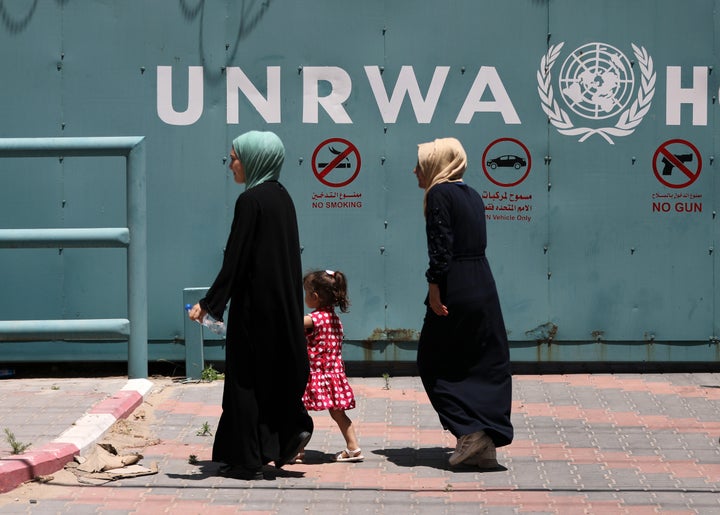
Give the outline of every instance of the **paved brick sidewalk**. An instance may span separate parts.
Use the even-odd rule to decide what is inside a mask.
[[[160,474],[112,482],[99,486],[60,484],[35,485],[38,496],[35,503],[12,501],[13,491],[0,496],[0,513],[251,513],[260,514],[375,513],[412,514],[521,513],[720,513],[720,374],[598,374],[515,376],[513,417],[516,433],[514,444],[498,450],[501,471],[450,470],[446,460],[455,442],[442,430],[417,378],[350,378],[358,399],[358,408],[348,413],[356,424],[366,461],[355,464],[331,463],[332,455],[344,447],[341,435],[326,413],[315,413],[316,430],[307,452],[308,463],[289,466],[281,472],[267,466],[265,481],[246,482],[214,476],[218,465],[209,461],[213,437],[197,435],[206,423],[213,432],[220,413],[222,382],[166,385],[163,395],[149,398],[154,414],[153,430],[159,441],[143,450],[144,462],[157,461]],[[190,455],[196,456],[199,463],[189,464]]]
[[[0,493],[9,491],[26,481],[56,472],[75,456],[91,448],[120,419],[126,417],[143,402],[145,396],[153,386],[147,379],[104,378],[63,380],[28,379],[4,381],[0,385],[0,412],[2,416],[4,448],[0,447]]]
[[[4,430],[9,428],[18,442],[30,444],[29,450],[38,448],[56,438],[84,414],[90,407],[112,395],[122,388],[129,380],[125,377],[110,377],[106,378],[56,378],[0,379],[0,458],[10,456],[11,447],[6,438]]]

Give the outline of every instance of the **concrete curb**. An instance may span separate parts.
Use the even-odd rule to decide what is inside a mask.
[[[19,485],[36,477],[53,473],[61,469],[77,455],[99,440],[118,419],[126,418],[139,406],[152,388],[153,383],[146,379],[133,379],[128,381],[122,389],[112,396],[99,402],[75,422],[72,427],[63,432],[57,439],[36,449],[14,456],[0,459],[0,493],[8,492]]]

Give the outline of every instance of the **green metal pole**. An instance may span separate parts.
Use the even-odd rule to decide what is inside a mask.
[[[127,212],[130,237],[127,260],[128,271],[127,275],[128,287],[128,315],[131,325],[128,347],[128,378],[146,378],[148,374],[148,361],[147,274],[147,218],[146,165],[144,138],[133,147],[127,157]]]

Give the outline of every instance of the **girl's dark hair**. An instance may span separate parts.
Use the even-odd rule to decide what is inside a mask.
[[[347,293],[347,281],[346,277],[342,272],[329,270],[318,270],[307,273],[303,279],[303,285],[309,291],[317,293],[321,307],[338,306],[341,312],[346,313],[350,304]]]

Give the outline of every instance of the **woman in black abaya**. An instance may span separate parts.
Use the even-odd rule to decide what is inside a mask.
[[[278,468],[288,463],[310,440],[313,424],[301,401],[309,375],[309,366],[303,327],[303,288],[298,229],[294,205],[288,193],[278,180],[284,157],[284,147],[278,136],[271,132],[250,131],[236,138],[232,143],[230,168],[237,183],[245,183],[245,191],[238,197],[221,269],[205,297],[188,312],[191,319],[200,320],[208,313],[217,320],[222,319],[227,303],[231,301],[228,313],[225,379],[221,415],[214,441],[212,460],[226,464],[218,469],[221,475],[242,479],[263,479],[262,466],[272,461]]]

